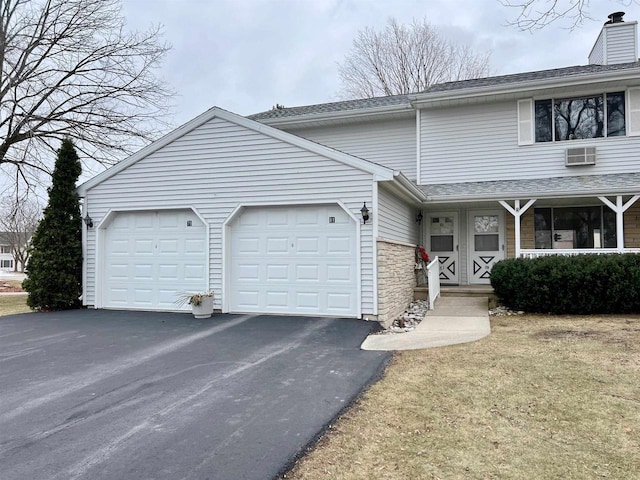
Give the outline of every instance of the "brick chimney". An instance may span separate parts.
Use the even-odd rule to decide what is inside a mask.
[[[589,55],[589,64],[597,64],[608,65],[622,63],[634,62],[638,60],[638,48],[637,21],[627,22],[623,20],[624,12],[615,12],[608,16],[609,20],[604,24],[600,33]]]

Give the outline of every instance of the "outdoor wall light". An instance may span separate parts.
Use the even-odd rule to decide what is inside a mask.
[[[416,219],[415,219],[417,224],[420,225],[423,219],[423,215],[421,210],[420,209],[416,215]]]
[[[87,215],[83,218],[84,222],[88,228],[92,228],[93,227],[93,223],[92,219],[89,215],[88,212]]]
[[[366,225],[366,221],[369,220],[370,216],[369,215],[369,211],[366,205],[366,202],[364,202],[364,204],[362,208],[361,207],[361,212],[363,220],[363,224],[364,222]]]

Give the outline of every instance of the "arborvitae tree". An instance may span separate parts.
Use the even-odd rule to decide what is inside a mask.
[[[23,283],[23,288],[29,293],[27,303],[33,310],[55,310],[77,308],[80,304],[79,299],[82,289],[82,249],[81,242],[82,220],[79,205],[79,197],[76,191],[76,183],[81,172],[81,163],[71,140],[65,138],[59,150],[52,178],[52,185],[49,190],[49,200],[42,219],[32,239],[30,259],[28,265],[28,277]]]

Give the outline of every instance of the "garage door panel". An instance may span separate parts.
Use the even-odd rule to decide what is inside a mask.
[[[328,255],[345,254],[352,254],[352,241],[350,237],[344,236],[340,237],[327,237],[327,247],[326,251]]]
[[[357,315],[356,232],[355,222],[338,206],[317,206],[313,207],[254,207],[246,209],[230,226],[230,278],[229,299],[230,310],[235,312],[324,314],[350,316]],[[334,217],[337,222],[330,222],[329,217]],[[245,220],[244,215],[249,215],[250,222]],[[253,266],[249,275],[247,265]]]
[[[175,302],[182,291],[203,291],[206,287],[206,264],[209,258],[206,249],[206,228],[192,211],[156,211],[154,212],[118,212],[107,227],[105,233],[103,306],[114,308],[136,308],[154,310],[174,310],[178,308]]]

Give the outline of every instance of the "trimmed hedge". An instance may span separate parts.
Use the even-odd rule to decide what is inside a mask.
[[[640,254],[615,254],[595,255],[557,256],[548,256],[531,259],[511,259],[500,261],[493,266],[491,273],[491,284],[501,303],[511,309],[529,312],[565,314],[626,313],[640,313]]]

